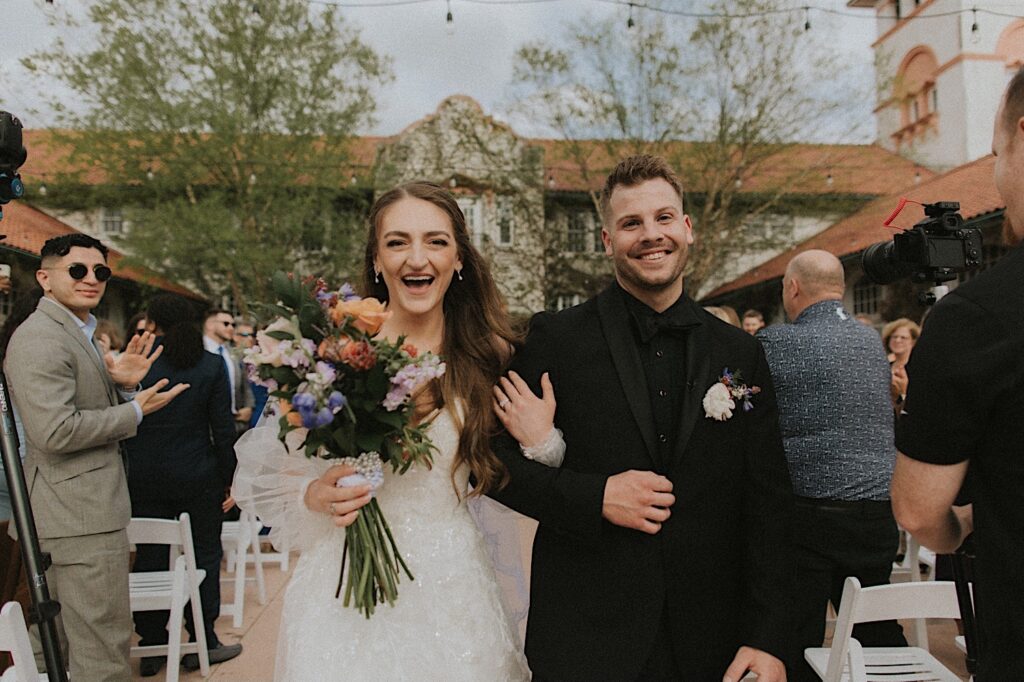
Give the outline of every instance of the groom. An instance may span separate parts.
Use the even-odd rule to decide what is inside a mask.
[[[541,373],[549,371],[559,405],[554,419],[568,446],[562,468],[550,468],[524,458],[507,433],[496,438],[494,448],[509,470],[512,481],[493,497],[540,522],[533,549],[531,600],[525,651],[536,680],[738,680],[750,669],[764,682],[785,680],[783,658],[788,652],[789,547],[791,488],[779,431],[774,389],[760,344],[749,335],[710,316],[683,293],[683,273],[693,237],[678,178],[662,158],[643,155],[624,160],[608,176],[602,196],[603,242],[613,260],[616,282],[588,302],[557,314],[541,313],[534,317],[526,344],[511,366],[538,392]],[[727,369],[735,389],[749,388],[752,408],[745,412],[740,400],[712,400]]]

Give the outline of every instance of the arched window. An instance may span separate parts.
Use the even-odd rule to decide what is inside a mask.
[[[1012,23],[1004,29],[997,43],[996,54],[1004,59],[1008,69],[1015,71],[1024,66],[1024,19]]]
[[[938,99],[936,85],[938,62],[931,49],[924,46],[917,46],[907,54],[899,68],[894,88],[894,98],[900,108],[901,116],[901,128],[894,134],[897,144],[908,143],[928,129],[935,127],[937,123]]]

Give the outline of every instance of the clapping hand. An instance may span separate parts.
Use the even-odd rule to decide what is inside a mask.
[[[164,407],[180,394],[189,388],[191,384],[177,384],[173,387],[165,391],[159,391],[163,388],[170,382],[165,378],[159,380],[152,386],[144,390],[138,392],[134,397],[135,402],[139,405],[142,410],[143,415],[147,415]]]
[[[151,353],[156,336],[150,332],[145,332],[140,335],[132,337],[123,353],[116,358],[106,354],[104,358],[109,373],[116,385],[126,388],[132,388],[138,385],[146,375],[155,360],[162,353],[163,347],[161,346]]]

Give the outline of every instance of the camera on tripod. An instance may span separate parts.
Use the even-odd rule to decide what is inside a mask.
[[[864,250],[862,260],[864,272],[871,281],[880,284],[887,284],[908,276],[916,283],[933,282],[936,286],[956,278],[959,273],[975,269],[981,265],[982,251],[982,235],[979,229],[964,226],[964,219],[959,213],[959,202],[945,201],[923,205],[926,217],[911,228],[895,235],[893,240],[874,244]],[[905,205],[905,199],[884,224],[888,225]]]
[[[20,198],[24,193],[24,186],[17,171],[27,158],[27,152],[22,143],[22,125],[18,118],[8,112],[0,111],[0,207],[15,199]],[[4,216],[0,208],[0,219]]]

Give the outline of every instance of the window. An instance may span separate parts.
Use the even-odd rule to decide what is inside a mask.
[[[919,102],[915,99],[911,104],[911,122],[917,122],[920,118],[920,111]]]
[[[937,126],[937,117],[932,115],[938,110],[937,86],[938,70],[938,63],[933,51],[925,46],[918,46],[908,52],[898,70],[893,93],[893,97],[900,111],[900,128],[893,134],[896,144],[911,143],[919,135]]]
[[[478,197],[461,197],[456,200],[458,204],[465,216],[467,229],[474,245],[478,247],[482,246],[484,242],[484,237],[483,222],[481,218],[480,201]]]
[[[124,232],[124,227],[122,211],[118,208],[104,208],[102,212],[101,223],[101,230],[103,235],[122,235]]]
[[[584,298],[579,294],[563,294],[555,297],[552,308],[556,311],[559,311],[580,304]]]
[[[496,220],[496,243],[500,245],[510,245],[513,243],[514,203],[513,197],[505,195],[506,196],[497,196],[495,200]]]
[[[877,313],[879,308],[881,290],[880,286],[864,277],[854,287],[853,293],[854,297],[854,314],[866,314],[868,315]]]
[[[603,251],[603,244],[601,240],[601,225],[593,209],[570,210],[567,217],[566,251],[577,253],[598,253]]]

